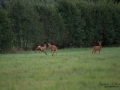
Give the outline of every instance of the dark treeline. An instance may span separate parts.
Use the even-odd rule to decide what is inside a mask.
[[[0,12],[0,51],[5,51],[13,49],[24,49],[22,50],[34,49],[38,45],[42,45],[49,42],[55,44],[60,48],[71,47],[90,47],[94,45],[99,41],[103,41],[103,45],[105,46],[116,45],[120,45],[120,6],[119,2],[115,2],[114,0],[73,0],[75,1],[69,0],[3,0],[1,1]]]

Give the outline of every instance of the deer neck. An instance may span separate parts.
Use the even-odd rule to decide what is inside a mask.
[[[100,44],[100,49],[102,47]]]

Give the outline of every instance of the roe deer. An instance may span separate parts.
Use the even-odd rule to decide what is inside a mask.
[[[45,43],[43,47],[41,47],[41,51],[45,53],[47,56],[46,49],[46,45]]]
[[[52,44],[48,43],[48,46],[51,51],[52,55],[53,56],[56,51],[56,56],[57,54],[57,47],[54,45],[50,45]]]
[[[39,51],[37,50],[41,51],[41,46],[38,46],[35,50],[35,54],[36,52],[37,51]]]
[[[93,49],[92,53],[96,53],[94,52],[99,51],[99,55],[100,53],[100,51],[102,47],[102,41],[98,41],[99,45],[100,46],[94,46]]]
[[[46,50],[46,45],[45,43],[43,47],[39,46],[35,49],[38,50],[39,50],[47,55]]]

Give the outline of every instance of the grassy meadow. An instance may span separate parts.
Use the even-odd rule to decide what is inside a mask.
[[[120,47],[103,47],[100,54],[99,55],[97,51],[96,54],[92,54],[92,48],[80,48],[62,49],[58,50],[58,54],[53,56],[52,56],[50,51],[48,49],[47,52],[48,56],[41,52],[40,53],[38,52],[36,53],[32,51],[26,52],[21,52],[13,54],[0,54],[0,90],[120,90]]]

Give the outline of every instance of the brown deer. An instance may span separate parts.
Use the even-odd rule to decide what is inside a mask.
[[[52,44],[48,43],[48,46],[51,51],[52,55],[53,56],[56,51],[56,56],[57,54],[57,52],[58,48],[54,45],[50,45]]]
[[[39,50],[47,55],[46,50],[46,45],[45,43],[43,47],[39,46],[35,49],[38,50]]]
[[[102,45],[102,41],[98,41],[99,45],[100,46],[93,46],[93,50],[92,53],[96,53],[96,51],[99,51],[99,55],[100,53],[100,49],[101,51]]]
[[[47,56],[46,49],[46,45],[45,43],[43,47],[41,47],[41,51],[45,53]]]
[[[39,51],[37,50],[41,51],[41,46],[38,46],[35,50],[35,54],[36,52],[37,51]]]

